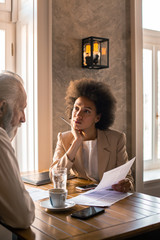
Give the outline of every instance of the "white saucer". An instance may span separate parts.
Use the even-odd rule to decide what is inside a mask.
[[[64,207],[56,208],[52,206],[49,199],[48,200],[40,202],[40,206],[49,210],[56,211],[64,211],[69,209],[74,206],[75,206],[75,202],[67,201],[66,202]]]

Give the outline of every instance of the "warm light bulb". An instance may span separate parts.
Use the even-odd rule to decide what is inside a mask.
[[[89,54],[90,56],[91,50],[91,46],[92,45],[88,44],[86,46],[86,54]]]
[[[106,55],[106,48],[104,46],[102,49],[102,55]]]
[[[94,54],[98,53],[99,47],[99,45],[96,41],[93,46],[93,48]]]

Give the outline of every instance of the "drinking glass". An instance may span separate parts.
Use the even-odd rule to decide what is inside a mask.
[[[66,190],[67,178],[67,168],[59,167],[55,168],[53,168],[52,171],[52,177],[53,183],[53,187],[57,189],[62,189]]]

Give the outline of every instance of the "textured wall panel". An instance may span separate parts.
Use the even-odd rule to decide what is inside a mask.
[[[85,77],[101,80],[108,83],[111,87],[116,97],[118,102],[117,106],[116,119],[113,127],[126,133],[127,137],[127,145],[129,156],[131,151],[131,142],[130,138],[131,132],[131,87],[130,64],[130,21],[129,0],[53,0],[53,148],[55,148],[58,132],[69,130],[68,126],[58,117],[65,116],[65,102],[64,100],[66,88],[71,80],[79,79]],[[81,68],[81,39],[90,36],[105,37],[110,39],[110,65],[109,69],[93,70],[85,69]]]

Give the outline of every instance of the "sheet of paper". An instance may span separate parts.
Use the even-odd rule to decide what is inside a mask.
[[[35,188],[27,188],[26,190],[28,191],[33,201],[37,201],[42,199],[49,198],[49,192],[41,189]]]
[[[125,178],[129,171],[135,160],[135,158],[132,159],[126,163],[118,167],[104,173],[102,179],[98,185],[94,190],[95,191],[102,189],[107,189],[111,188],[112,185],[117,183],[121,180]]]
[[[72,198],[73,201],[77,204],[93,206],[102,206],[102,207],[106,206],[110,206],[116,202],[132,194],[133,193],[123,193],[112,190],[111,187],[112,185],[117,183],[121,180],[125,178],[129,171],[135,160],[135,158],[133,158],[133,159],[127,162],[127,163],[107,172],[104,173],[102,179],[96,188],[93,190],[88,191],[79,195],[79,196]]]
[[[101,190],[97,191],[89,191],[90,193],[85,194],[81,194],[78,196],[71,199],[73,201],[77,204],[83,205],[94,206],[104,207],[108,207],[115,203],[116,202],[121,200],[132,194],[133,193],[123,193],[112,190]]]

